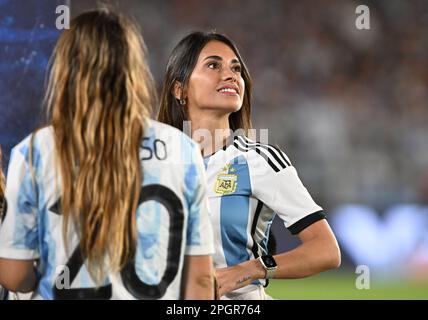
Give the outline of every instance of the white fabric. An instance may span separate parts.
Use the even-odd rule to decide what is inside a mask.
[[[267,245],[270,227],[276,214],[283,220],[286,227],[291,228],[302,219],[323,209],[316,204],[299,178],[296,170],[286,155],[276,147],[256,143],[245,137],[239,136],[230,139],[227,146],[204,160],[207,173],[209,203],[212,210],[211,217],[215,241],[214,263],[216,268],[229,267],[268,253]],[[253,284],[264,284],[266,280],[259,280]],[[242,292],[242,288],[237,291]]]
[[[33,148],[33,166],[36,180],[34,186],[31,177],[29,163],[29,136],[13,149],[7,177],[6,197],[8,208],[4,222],[0,229],[0,257],[4,258],[29,260],[40,259],[38,266],[41,278],[36,295],[48,300],[54,298],[53,287],[57,282],[58,273],[64,269],[79,241],[74,233],[70,239],[70,252],[65,252],[62,231],[62,218],[54,206],[60,198],[60,185],[54,159],[55,149],[52,128],[44,128],[36,133]],[[177,272],[167,287],[166,291],[157,297],[161,299],[176,299],[180,298],[181,273],[185,255],[210,255],[214,252],[212,230],[210,222],[206,195],[205,174],[202,158],[198,146],[181,132],[169,126],[150,120],[146,126],[145,134],[140,151],[142,162],[144,180],[143,187],[158,185],[163,186],[158,195],[168,203],[171,203],[164,190],[169,189],[178,199],[183,208],[182,228],[175,232],[175,239],[183,239],[175,252],[171,252],[172,260],[177,260]],[[135,271],[141,283],[154,286],[158,285],[167,267],[168,245],[170,221],[170,216],[165,206],[158,201],[153,200],[140,203],[137,213],[138,240],[135,267]],[[113,279],[120,279],[112,284],[112,298],[132,299],[136,297],[122,284],[120,275],[110,275],[105,281],[105,285],[111,284]],[[94,284],[83,264],[69,288],[93,288]],[[176,212],[178,208],[173,205],[171,211]]]

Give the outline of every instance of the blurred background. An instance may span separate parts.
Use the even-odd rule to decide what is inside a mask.
[[[279,299],[428,299],[428,2],[421,0],[408,1],[402,0],[355,1],[351,0],[301,1],[218,0],[214,1],[182,0],[160,1],[126,0],[120,1],[105,1],[137,20],[149,50],[149,60],[155,79],[160,86],[168,55],[179,40],[190,31],[199,30],[225,33],[236,42],[252,76],[254,85],[253,124],[257,129],[269,129],[269,143],[279,145],[288,155],[314,199],[325,209],[342,249],[343,263],[340,269],[302,280],[272,280],[268,292]],[[72,16],[97,6],[97,1],[77,0],[66,1],[46,0],[0,0],[0,142],[7,161],[11,148],[40,124],[42,112],[41,104],[46,67],[59,31],[55,29],[55,7],[60,4],[70,4]],[[273,226],[278,252],[289,250],[299,243],[285,230],[281,221],[275,219]],[[356,9],[362,3],[370,8],[370,30],[356,29]],[[357,289],[361,278],[355,267],[368,266],[370,289]]]

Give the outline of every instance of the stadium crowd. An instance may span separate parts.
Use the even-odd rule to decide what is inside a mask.
[[[262,6],[258,0],[242,1],[220,0],[216,1],[177,0],[165,2],[145,1],[128,1],[119,7],[138,19],[150,53],[150,62],[158,84],[164,69],[168,52],[181,36],[195,29],[214,30],[225,33],[236,40],[246,60],[254,81],[253,117],[255,128],[269,128],[269,142],[280,145],[299,169],[302,179],[316,198],[328,208],[347,202],[367,204],[381,210],[394,203],[421,201],[422,180],[428,170],[428,112],[426,103],[428,96],[428,63],[426,59],[428,40],[424,33],[428,26],[428,12],[424,1],[371,1],[367,3],[370,10],[370,30],[358,30],[355,25],[357,1],[268,1]],[[82,0],[72,0],[79,10],[87,8],[89,4]]]

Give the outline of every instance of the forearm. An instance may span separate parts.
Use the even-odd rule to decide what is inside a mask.
[[[303,243],[293,250],[273,256],[277,264],[277,270],[275,274],[275,278],[280,279],[294,279],[307,277],[333,268],[337,268],[340,264],[340,251],[335,241],[316,238]],[[246,276],[251,276],[251,281],[265,278],[266,274],[261,264],[258,260],[254,259],[246,262],[243,265],[245,269],[248,269]]]
[[[325,220],[321,220],[309,226],[298,234],[302,244],[295,249],[285,253],[279,254],[274,256],[277,266],[275,278],[285,279],[302,278],[330,269],[340,266],[340,251],[335,237]],[[220,293],[223,294],[252,283],[255,280],[266,278],[266,271],[261,262],[257,259],[252,259],[231,267],[217,269],[216,272],[220,287]]]
[[[38,279],[37,279],[35,271],[34,270],[28,274],[26,278],[20,285],[17,291],[17,292],[26,293],[31,292],[36,290],[37,286]]]
[[[340,264],[340,252],[338,246],[330,241],[319,239],[313,239],[302,244],[293,250],[274,256],[278,266],[275,276],[275,278],[282,279],[291,279],[307,277],[330,269],[337,268]]]
[[[0,259],[0,284],[9,290],[15,292],[20,292],[25,293],[30,292],[35,290],[37,285],[37,278],[33,263],[32,261],[20,261],[16,260]]]
[[[192,280],[189,280],[184,292],[184,300],[212,300],[214,297],[214,282],[212,276],[206,276],[204,277],[199,277]]]
[[[213,265],[211,256],[186,256],[183,271],[183,298],[187,300],[206,300],[214,298],[214,290]]]

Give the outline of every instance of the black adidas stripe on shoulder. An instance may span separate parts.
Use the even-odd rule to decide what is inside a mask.
[[[265,146],[261,145],[262,146],[256,145],[248,145],[243,138],[242,138],[235,140],[233,144],[237,149],[243,152],[254,151],[258,153],[269,165],[275,172],[279,172],[281,170],[286,168],[287,166],[278,157],[273,151]],[[278,167],[278,163],[279,165],[281,168]]]
[[[240,141],[239,140],[235,140],[234,142],[234,146],[239,150],[243,152],[246,152],[254,150],[255,151],[263,157],[269,165],[275,172],[279,172],[280,170],[269,158],[266,153],[259,148],[251,148],[253,147],[247,148],[242,146]]]
[[[239,136],[234,142],[234,146],[239,150],[243,152],[254,151],[263,157],[265,160],[274,171],[277,172],[291,165],[284,157],[278,157],[277,153],[278,150],[269,146],[258,143],[247,142],[243,137]],[[279,169],[278,165],[281,167]]]
[[[245,139],[247,145],[255,146],[259,146],[263,148],[268,149],[278,162],[278,163],[282,162],[276,157],[280,156],[283,162],[285,162],[286,166],[291,166],[291,163],[284,154],[278,147],[271,145],[266,144],[262,144],[258,142],[254,142],[252,141],[248,138],[244,136],[243,138]],[[276,152],[276,153],[273,151],[274,149]]]

